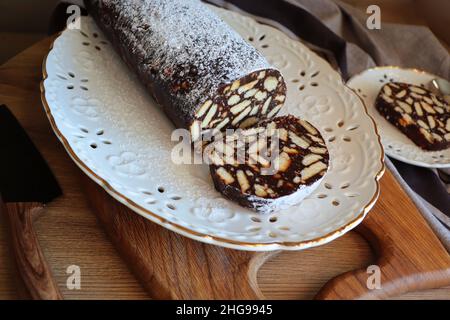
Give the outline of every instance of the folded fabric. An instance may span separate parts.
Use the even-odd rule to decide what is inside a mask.
[[[406,181],[411,188],[423,198],[437,209],[439,210],[450,219],[450,194],[447,192],[446,187],[439,177],[432,170],[403,163],[394,159],[390,159],[395,166],[400,174]]]
[[[252,15],[270,19],[287,28],[304,40],[314,45],[333,51],[337,58],[345,81],[351,76],[375,65],[394,65],[404,67],[421,68],[444,78],[450,79],[450,57],[447,50],[427,27],[411,25],[402,25],[382,22],[381,30],[369,30],[366,25],[367,15],[359,10],[341,1],[323,0],[269,0],[261,1],[256,5],[254,0],[206,0],[211,3],[234,10],[238,8]]]

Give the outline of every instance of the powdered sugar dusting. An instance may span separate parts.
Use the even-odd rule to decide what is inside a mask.
[[[310,185],[301,185],[298,190],[297,190],[291,194],[277,198],[263,198],[252,195],[248,197],[249,201],[252,205],[252,208],[262,214],[267,214],[272,212],[276,212],[281,210],[285,210],[297,205],[312,193],[320,184],[324,177],[320,177],[319,179]]]
[[[201,102],[214,95],[221,85],[231,82],[252,72],[271,67],[265,58],[243,39],[230,27],[198,0],[101,0],[91,1],[91,6],[99,6],[100,20],[117,35],[121,46],[130,52],[140,76],[152,74],[155,78],[157,85],[162,84],[172,83],[178,79],[188,79],[190,88],[172,94],[175,101],[174,105],[185,119],[192,117]]]

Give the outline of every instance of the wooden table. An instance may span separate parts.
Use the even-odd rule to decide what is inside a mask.
[[[120,258],[102,230],[87,202],[80,182],[81,172],[70,159],[52,132],[40,102],[39,85],[41,78],[41,62],[50,45],[51,39],[46,39],[23,52],[0,67],[0,103],[7,104],[25,128],[48,162],[55,173],[64,191],[64,195],[49,205],[46,212],[37,222],[35,226],[40,242],[62,292],[66,299],[144,299],[149,298]],[[326,281],[343,272],[370,264],[373,260],[373,253],[363,238],[355,232],[351,232],[327,245],[300,252],[285,252],[263,266],[258,275],[259,285],[267,298],[277,298],[294,299],[311,298]],[[19,297],[15,284],[12,261],[7,242],[4,218],[0,216],[0,299],[13,299]],[[65,285],[67,277],[66,270],[69,265],[78,265],[81,269],[81,290],[68,290]],[[450,287],[420,292],[412,293],[400,298],[441,299],[450,298]],[[322,261],[327,261],[325,266]]]

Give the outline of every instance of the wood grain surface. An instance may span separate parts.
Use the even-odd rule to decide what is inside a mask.
[[[42,108],[39,95],[39,82],[41,78],[41,63],[52,39],[47,39],[30,48],[0,67],[0,103],[6,103],[25,128],[55,173],[64,191],[64,195],[50,204],[35,225],[38,238],[62,293],[66,299],[123,299],[148,299],[148,296],[120,258],[96,219],[87,201],[81,181],[81,173],[65,152],[51,130]],[[324,246],[300,252],[284,252],[263,265],[257,276],[257,281],[262,292],[266,298],[308,299],[313,297],[326,281],[344,272],[370,264],[374,262],[374,255],[367,243],[355,232],[350,232],[343,237]],[[20,297],[16,283],[12,257],[8,244],[4,217],[0,215],[0,299],[12,299]],[[438,299],[450,299],[450,287],[437,289],[410,293],[400,297],[407,299],[427,298]],[[70,290],[66,288],[67,268],[71,265],[78,265],[81,269],[81,290]],[[403,209],[400,204],[394,203],[399,211]]]
[[[87,177],[83,178],[86,194],[92,204],[94,211],[121,255],[152,298],[161,299],[264,299],[257,282],[257,274],[260,267],[271,258],[275,260],[279,252],[246,252],[227,249],[198,242],[176,234],[137,215],[130,209],[114,200],[99,186]],[[366,267],[337,276],[326,284],[317,295],[316,299],[384,299],[415,290],[437,288],[450,285],[450,256],[430,228],[415,206],[390,173],[387,171],[381,182],[382,195],[368,216],[356,230],[365,237],[376,251],[377,258],[375,264],[380,272],[379,289],[369,289],[367,284],[370,276]],[[285,271],[282,267],[278,273],[281,277]]]
[[[379,200],[364,221],[355,229],[366,238],[375,250],[377,258],[374,264],[380,272],[380,288],[373,290],[368,290],[368,281],[369,275],[366,268],[348,272],[329,281],[320,291],[316,297],[318,299],[385,299],[411,291],[450,286],[450,256],[406,193],[400,190],[400,186],[388,170],[381,181],[381,188],[382,192]]]
[[[257,284],[257,272],[260,266],[270,257],[277,254],[276,252],[262,253],[234,250],[206,244],[192,240],[170,231],[137,215],[132,211],[111,198],[105,191],[86,176],[83,184],[97,216],[126,262],[149,294],[151,298],[162,299],[263,299],[264,297]]]
[[[35,300],[57,300],[62,299],[59,289],[51,272],[50,268],[42,251],[33,226],[34,222],[43,211],[45,206],[41,203],[36,202],[18,203],[10,203],[0,204],[0,213],[4,215],[8,221],[10,239],[10,243],[15,260],[15,268],[17,269],[23,284],[31,298]]]

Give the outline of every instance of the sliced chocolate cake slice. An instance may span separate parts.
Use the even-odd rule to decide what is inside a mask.
[[[376,109],[391,123],[407,136],[417,145],[423,149],[433,151],[446,149],[450,147],[450,107],[445,100],[422,87],[405,83],[393,82],[384,85],[381,90],[375,102]]]
[[[241,205],[263,213],[266,213],[286,208],[300,202],[318,186],[328,168],[329,160],[329,152],[319,131],[308,122],[292,116],[282,116],[270,120],[266,120],[249,129],[239,130],[233,134],[228,134],[208,145],[206,152],[208,153],[210,161],[210,171],[216,189],[226,197],[237,202]]]

